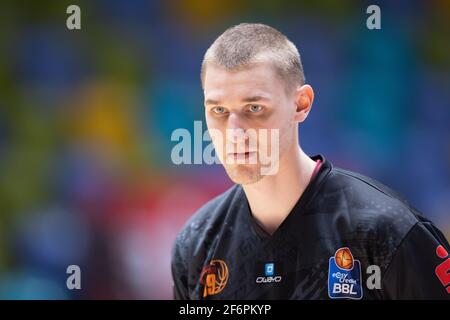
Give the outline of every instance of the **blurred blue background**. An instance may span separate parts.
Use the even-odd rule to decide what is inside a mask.
[[[262,22],[278,28],[296,44],[302,56],[307,82],[315,88],[316,97],[312,112],[300,129],[301,144],[308,155],[322,153],[336,165],[374,177],[403,194],[450,238],[450,1],[319,1],[220,0],[154,1],[101,0],[97,1],[2,1],[0,18],[0,299],[106,299],[171,299],[170,250],[176,234],[190,215],[207,200],[227,189],[231,184],[220,165],[175,165],[170,161],[171,133],[179,127],[193,131],[193,120],[204,120],[199,73],[202,56],[214,39],[229,26],[242,22]],[[67,290],[66,285],[66,267],[72,264],[80,265],[82,271],[81,290]],[[66,29],[66,7],[75,3],[81,7],[81,30]],[[372,3],[381,7],[382,30],[368,30],[366,9]]]

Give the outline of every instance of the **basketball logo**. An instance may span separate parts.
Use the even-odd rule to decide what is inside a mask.
[[[204,287],[203,294],[203,298],[220,293],[224,288],[227,282],[228,278],[228,268],[226,264],[223,260],[211,260],[209,265],[203,267],[202,272],[200,276],[200,282]]]
[[[328,294],[331,299],[339,299],[343,298],[348,299],[362,299],[363,293],[361,270],[361,264],[359,260],[354,259],[353,255],[348,247],[343,247],[338,249],[335,253],[329,260],[328,283]]]
[[[335,254],[335,259],[336,265],[340,268],[345,270],[349,270],[353,268],[353,266],[354,260],[349,248],[348,247],[344,247],[339,249],[338,249]]]

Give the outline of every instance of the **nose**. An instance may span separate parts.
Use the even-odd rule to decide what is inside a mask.
[[[247,139],[248,141],[248,136],[245,131],[244,127],[241,120],[237,114],[231,113],[228,118],[228,123],[226,135],[228,141],[232,143],[237,144],[244,143]]]

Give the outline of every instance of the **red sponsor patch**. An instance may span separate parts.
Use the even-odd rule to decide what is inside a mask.
[[[450,294],[450,258],[447,250],[441,245],[439,245],[436,249],[436,254],[439,258],[443,259],[447,259],[445,261],[438,265],[435,269],[435,273],[438,278],[444,287],[446,287],[446,291]]]

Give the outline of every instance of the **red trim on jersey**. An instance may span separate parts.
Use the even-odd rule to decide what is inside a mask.
[[[316,162],[316,164],[310,180],[310,181],[314,179],[314,178],[317,174],[319,171],[322,164],[322,162],[319,158]]]

